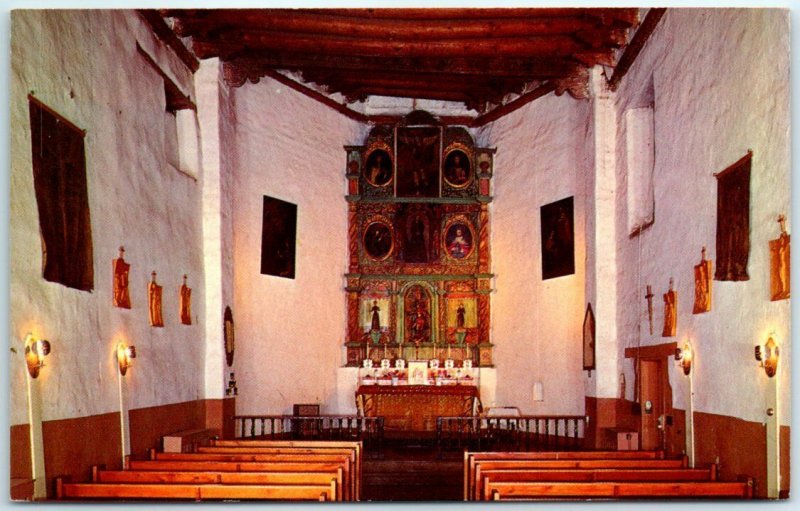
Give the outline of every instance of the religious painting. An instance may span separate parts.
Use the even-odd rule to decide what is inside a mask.
[[[705,259],[706,249],[704,246],[701,252],[701,260],[699,264],[694,267],[695,293],[695,300],[693,308],[693,314],[698,314],[707,312],[711,310],[711,277],[712,261]]]
[[[394,241],[393,230],[390,225],[382,221],[375,221],[368,224],[364,232],[363,241],[364,250],[368,257],[378,261],[386,259],[392,252],[394,245]]]
[[[428,292],[420,285],[413,285],[407,290],[404,297],[405,342],[418,344],[422,342],[429,342],[431,339],[431,298]]]
[[[400,258],[406,263],[426,263],[434,261],[438,254],[437,246],[439,235],[438,231],[435,227],[438,223],[438,215],[435,207],[417,204],[409,204],[399,208],[397,218],[397,228],[403,240]]]
[[[162,294],[163,290],[161,286],[157,284],[156,279],[157,274],[154,270],[151,274],[151,281],[148,286],[149,321],[151,326],[158,327],[163,327],[164,325],[162,311]]]
[[[573,206],[573,196],[540,207],[541,224],[542,262],[542,276],[543,280],[569,275],[575,273],[574,252]]]
[[[427,385],[427,374],[428,370],[426,361],[408,361],[408,385]]]
[[[364,171],[366,181],[373,186],[380,187],[386,186],[390,184],[392,180],[392,159],[387,149],[379,148],[374,149],[368,154]]]
[[[588,302],[583,325],[583,369],[591,371],[595,369],[595,335],[596,329],[595,324],[595,320],[591,304]]]
[[[374,330],[383,331],[387,330],[390,323],[390,318],[391,300],[388,298],[381,298],[365,296],[361,298],[360,315],[360,321],[361,329],[365,332],[369,332]]]
[[[115,307],[131,309],[131,304],[129,289],[129,276],[130,264],[124,260],[124,247],[120,246],[119,251],[119,258],[112,260],[113,276],[113,304]]]
[[[183,275],[183,282],[181,286],[180,285],[179,296],[180,322],[186,325],[192,325],[191,316],[191,289],[187,285],[187,275]]]
[[[664,304],[664,321],[662,333],[662,337],[673,337],[676,335],[677,317],[677,293],[673,288],[673,280],[670,278],[669,289],[663,296]]]
[[[748,154],[726,169],[716,174],[717,182],[717,212],[716,249],[717,267],[714,279],[724,281],[740,281],[749,280],[747,269],[750,245],[749,221],[750,179],[752,152]]]
[[[472,170],[469,156],[465,149],[457,148],[449,151],[444,158],[443,174],[445,182],[450,186],[456,188],[462,188],[468,185],[472,179]]]
[[[396,130],[396,162],[397,176],[396,193],[398,197],[439,197],[439,176],[442,132],[440,127],[403,127]]]
[[[473,328],[477,327],[477,300],[473,297],[466,297],[462,298],[456,298],[448,299],[447,304],[446,316],[447,320],[447,326],[451,328]]]
[[[785,216],[781,214],[778,218],[781,231],[779,238],[769,241],[771,278],[770,281],[770,291],[771,301],[776,301],[790,298],[790,235],[786,232],[785,225]]]
[[[297,205],[267,196],[263,196],[263,211],[261,261],[261,274],[295,279],[295,251],[297,212]]]
[[[455,259],[463,259],[467,257],[472,253],[474,245],[474,239],[472,227],[466,220],[459,219],[450,223],[446,228],[443,240],[444,248],[445,252],[451,257]]]

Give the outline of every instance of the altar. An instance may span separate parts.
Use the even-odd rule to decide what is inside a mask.
[[[436,418],[442,416],[474,416],[480,406],[479,388],[474,385],[444,385],[440,386],[430,385],[359,385],[355,395],[358,413],[367,416],[383,416],[385,432],[389,435],[393,433],[434,433],[436,429]]]

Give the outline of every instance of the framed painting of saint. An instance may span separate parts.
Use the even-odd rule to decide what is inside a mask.
[[[541,225],[542,274],[543,280],[574,274],[575,273],[574,252],[573,204],[573,196],[540,207]]]
[[[367,182],[373,186],[380,187],[388,186],[392,181],[392,159],[388,151],[379,148],[371,151],[367,157],[364,171],[364,175]]]
[[[472,253],[474,245],[474,238],[471,226],[465,221],[458,220],[452,222],[447,226],[443,240],[445,252],[451,257],[455,259],[462,259],[466,258]]]
[[[394,245],[394,241],[393,230],[390,225],[381,221],[375,221],[368,224],[364,232],[363,241],[364,250],[368,257],[378,261],[385,260],[392,252]]]
[[[469,156],[462,149],[453,149],[447,153],[444,159],[443,173],[445,182],[450,186],[456,188],[462,188],[470,184],[472,177],[472,170]]]
[[[261,274],[295,279],[295,245],[296,239],[297,205],[267,196],[263,196],[263,203],[262,243],[261,252]]]
[[[750,245],[749,220],[750,179],[752,152],[748,154],[724,170],[716,174],[717,182],[717,221],[716,244],[717,267],[714,276],[715,280],[726,281],[740,281],[749,280],[747,269]]]

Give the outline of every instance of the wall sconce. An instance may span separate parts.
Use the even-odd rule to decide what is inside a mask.
[[[689,375],[690,374],[693,358],[693,352],[691,346],[687,340],[684,344],[682,348],[676,348],[675,355],[675,360],[679,362],[679,364],[682,368],[685,375]]]
[[[764,345],[755,345],[755,357],[757,361],[761,362],[761,367],[763,367],[768,377],[772,377],[776,374],[778,361],[780,354],[780,350],[773,336],[775,334],[771,334]]]
[[[124,377],[128,368],[132,366],[132,359],[136,358],[136,351],[135,346],[129,346],[123,342],[119,342],[117,346],[117,358],[120,374]]]
[[[45,366],[44,358],[51,352],[51,346],[48,340],[36,339],[30,333],[26,335],[25,342],[25,355],[26,363],[29,373],[32,378],[37,378],[41,367]]]

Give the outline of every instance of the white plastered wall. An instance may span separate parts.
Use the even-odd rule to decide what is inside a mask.
[[[119,339],[136,346],[139,357],[127,375],[128,409],[194,400],[203,397],[203,351],[204,283],[201,220],[201,182],[165,164],[165,105],[163,79],[136,51],[137,42],[188,95],[194,97],[190,71],[154,37],[151,30],[134,11],[37,11],[14,11],[12,20],[10,258],[11,262],[10,345],[17,350],[10,355],[10,424],[27,423],[23,354],[20,341],[28,331],[51,341],[52,351],[39,378],[42,394],[42,419],[46,421],[119,411],[117,375],[113,349]],[[89,294],[43,280],[38,214],[33,186],[28,92],[86,131],[85,149],[94,261],[94,290]],[[131,265],[130,286],[132,310],[112,307],[112,264],[120,245],[126,246],[125,258]],[[165,328],[151,328],[148,323],[147,284],[154,269],[162,286]],[[178,291],[184,273],[192,292],[193,326],[179,324]]]
[[[233,226],[234,310],[237,344],[234,367],[239,388],[237,414],[290,413],[293,403],[321,403],[323,413],[338,413],[337,370],[344,365],[345,306],[344,275],[347,269],[347,204],[345,200],[345,145],[361,144],[366,133],[366,127],[273,80],[264,78],[257,84],[247,84],[233,91],[236,118],[235,169],[232,193],[233,203]],[[263,199],[265,194],[297,205],[296,279],[262,275],[260,271]]]
[[[782,345],[779,388],[782,424],[790,424],[790,300],[771,302],[768,240],[778,238],[778,214],[787,215],[787,230],[792,231],[791,214],[789,118],[789,32],[787,11],[752,9],[689,10],[669,8],[616,93],[620,141],[625,139],[624,110],[637,107],[652,78],[655,119],[655,224],[631,240],[626,234],[625,144],[618,145],[618,194],[616,222],[618,232],[619,304],[619,358],[623,358],[624,347],[690,340],[696,353],[693,377],[695,411],[731,416],[757,422],[765,421],[767,378],[753,357],[753,346],[774,331]],[[712,282],[712,311],[697,315],[692,314],[694,291],[693,266],[698,264],[703,245],[716,268],[716,181],[714,175],[745,155],[749,149],[753,151],[751,176],[749,282]],[[662,338],[663,300],[670,278],[674,278],[678,299],[677,337]],[[670,371],[675,407],[687,409],[684,388],[688,383],[677,368]],[[654,296],[654,336],[648,334],[644,285],[652,284]],[[627,360],[623,365],[628,383],[634,381],[633,365]],[[626,398],[633,399],[631,384]]]
[[[583,175],[591,170],[587,128],[591,113],[588,102],[551,94],[543,97],[481,130],[477,139],[480,146],[496,147],[494,170],[491,230],[492,264],[495,291],[492,297],[492,338],[497,376],[496,401],[483,406],[518,406],[523,413],[546,414],[584,414],[584,398],[582,372],[582,325],[585,311],[584,292],[585,268],[585,196]],[[575,274],[542,281],[540,207],[570,196],[574,196]],[[544,401],[533,402],[534,382],[542,382]]]

